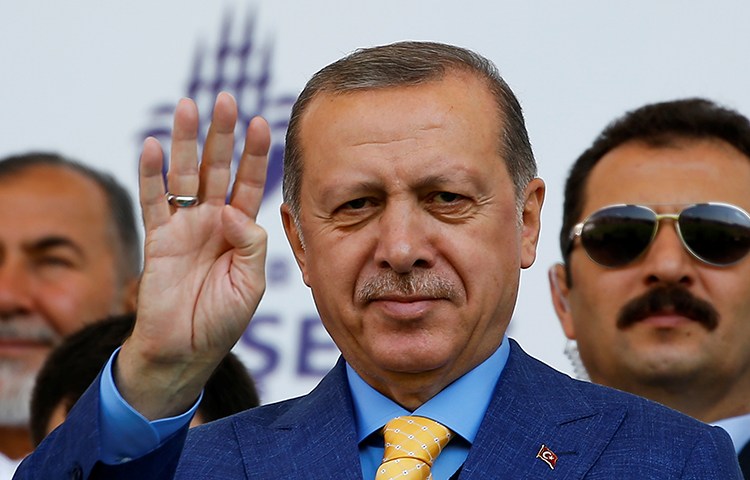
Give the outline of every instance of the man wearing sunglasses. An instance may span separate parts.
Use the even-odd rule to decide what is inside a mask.
[[[573,165],[565,189],[564,216],[560,239],[564,263],[551,267],[550,278],[553,303],[567,338],[576,341],[581,360],[592,381],[651,398],[703,421],[723,426],[732,436],[745,476],[750,479],[750,254],[750,122],[744,116],[703,99],[687,99],[644,106],[611,123]]]

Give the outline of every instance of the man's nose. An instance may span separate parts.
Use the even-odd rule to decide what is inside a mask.
[[[679,283],[685,285],[693,284],[695,262],[699,262],[686,248],[679,237],[674,220],[662,220],[656,235],[645,256],[646,276],[644,280],[648,283]]]
[[[0,262],[0,317],[28,312],[31,308],[31,280],[27,271],[19,262],[10,261],[6,259]]]
[[[435,255],[429,215],[416,205],[403,202],[386,206],[384,211],[379,220],[377,245],[375,253],[375,263],[382,268],[389,268],[398,273],[407,273],[416,268],[429,268],[434,264]]]

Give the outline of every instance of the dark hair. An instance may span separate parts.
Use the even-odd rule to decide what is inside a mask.
[[[137,278],[140,274],[141,258],[141,245],[136,224],[136,218],[132,200],[127,190],[114,179],[111,175],[94,169],[81,163],[54,153],[36,153],[36,152],[7,157],[0,160],[0,179],[24,172],[28,169],[38,166],[48,166],[66,169],[80,174],[96,183],[101,189],[107,201],[121,254],[115,256],[121,279]]]
[[[633,141],[643,142],[654,147],[669,147],[681,140],[717,139],[725,142],[737,149],[750,159],[750,121],[746,117],[735,111],[703,98],[690,98],[650,104],[628,112],[608,125],[596,138],[591,146],[579,156],[570,170],[565,186],[564,195],[563,220],[559,239],[563,260],[567,266],[570,250],[570,232],[581,216],[585,200],[584,195],[590,173],[602,157],[620,145]]]
[[[90,324],[68,337],[50,353],[38,374],[32,395],[30,426],[32,440],[35,446],[39,445],[46,435],[53,411],[62,403],[67,413],[95,379],[114,351],[125,341],[132,331],[135,321],[134,313],[112,317]],[[197,412],[204,422],[215,420],[259,405],[259,398],[253,381],[245,367],[231,351],[221,362],[206,384],[202,400]]]
[[[303,153],[300,141],[300,124],[306,110],[313,99],[321,93],[340,93],[401,86],[413,86],[439,80],[452,71],[467,71],[486,81],[489,89],[496,99],[502,127],[499,149],[515,187],[517,200],[520,205],[523,191],[529,181],[537,175],[537,169],[519,102],[492,62],[479,54],[460,47],[432,42],[402,42],[358,50],[318,71],[307,83],[293,107],[286,137],[283,183],[283,197],[296,221],[299,216],[300,187],[303,168]]]

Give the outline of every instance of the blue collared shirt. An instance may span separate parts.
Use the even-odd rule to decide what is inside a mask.
[[[484,417],[497,382],[505,366],[510,350],[508,338],[504,338],[500,347],[485,361],[458,379],[412,413],[370,387],[347,363],[347,375],[353,398],[356,424],[363,478],[375,478],[376,471],[382,460],[384,449],[383,439],[380,433],[386,422],[395,417],[405,415],[417,415],[430,418],[444,425],[457,434],[447,445],[437,458],[432,468],[433,478],[437,480],[450,478],[464,463]]]
[[[112,465],[129,461],[147,454],[163,443],[173,434],[189,423],[192,419],[202,398],[202,394],[189,411],[179,416],[162,419],[150,422],[126,402],[117,389],[113,377],[113,363],[119,352],[119,347],[110,358],[102,373],[99,392],[101,407],[100,414],[101,444],[101,459],[104,463]]]

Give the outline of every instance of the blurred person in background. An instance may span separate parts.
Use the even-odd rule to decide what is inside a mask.
[[[12,459],[20,459],[32,449],[28,428],[30,399],[36,375],[49,352],[65,336],[92,322],[112,314],[118,314],[134,310],[141,260],[141,247],[131,198],[125,189],[109,175],[56,154],[32,153],[0,159],[0,454]]]

